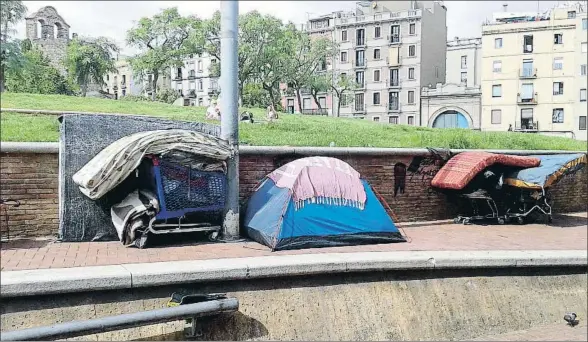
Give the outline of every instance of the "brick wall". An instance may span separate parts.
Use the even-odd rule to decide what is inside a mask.
[[[2,198],[18,199],[23,204],[18,208],[8,207],[8,226],[11,236],[30,237],[56,235],[58,226],[58,154],[2,154],[0,173],[0,190]],[[416,170],[410,167],[411,163],[416,166],[414,157],[407,156],[342,156],[341,159],[347,162],[365,177],[375,190],[384,197],[400,221],[416,221],[445,219],[454,217],[457,210],[455,204],[429,187],[430,182],[438,166],[430,160],[425,159]],[[552,191],[554,202],[554,213],[584,211],[588,202],[587,168],[573,176],[565,178]],[[260,179],[276,168],[300,156],[290,155],[241,155],[240,172],[241,199],[244,200]],[[6,218],[3,209],[0,216],[2,237],[6,237]],[[403,168],[407,168],[405,177],[398,176],[395,183],[395,173],[401,176]],[[395,195],[395,185],[400,186],[404,178],[404,189],[398,188]]]

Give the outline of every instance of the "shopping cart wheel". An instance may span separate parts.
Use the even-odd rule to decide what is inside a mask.
[[[142,234],[140,238],[135,240],[135,246],[139,248],[140,249],[144,249],[147,245],[148,233],[146,232]]]
[[[521,216],[517,217],[517,223],[520,225],[524,224],[524,220],[523,217],[519,217]]]
[[[498,218],[498,224],[503,225],[506,223],[504,218]]]
[[[216,231],[209,233],[208,236],[209,241],[213,242],[217,241],[219,234],[217,231]]]
[[[456,224],[460,223],[461,219],[461,217],[457,216],[459,217],[454,218],[453,222]]]

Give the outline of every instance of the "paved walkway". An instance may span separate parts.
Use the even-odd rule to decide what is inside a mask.
[[[521,225],[487,225],[461,225],[437,223],[405,226],[404,230],[411,242],[403,243],[310,249],[292,251],[272,252],[266,247],[254,242],[222,243],[161,244],[142,250],[132,247],[124,247],[118,242],[57,243],[51,240],[17,240],[1,243],[1,271],[106,265],[191,260],[199,260],[278,255],[291,255],[325,253],[409,251],[425,251],[496,250],[585,250],[588,243],[586,213],[579,213],[555,217],[552,225],[537,224]]]
[[[574,327],[569,327],[563,319],[561,324],[557,324],[532,328],[525,330],[515,331],[503,334],[474,339],[474,341],[588,341],[588,327],[585,321]]]

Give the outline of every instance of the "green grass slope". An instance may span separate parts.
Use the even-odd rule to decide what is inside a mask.
[[[571,139],[510,132],[482,132],[459,129],[436,129],[398,125],[385,125],[363,120],[282,114],[277,122],[270,124],[264,122],[254,124],[240,123],[240,142],[260,146],[328,146],[332,141],[339,147],[430,147],[464,149],[513,149],[586,150],[586,142],[576,141]],[[205,107],[185,107],[149,102],[135,102],[53,95],[2,93],[1,98],[1,108],[10,108],[136,114],[161,117],[174,120],[205,121]],[[2,112],[1,117],[1,141],[46,142],[57,141],[59,136],[57,116],[36,115]],[[253,112],[256,119],[263,119],[264,109],[247,109]]]

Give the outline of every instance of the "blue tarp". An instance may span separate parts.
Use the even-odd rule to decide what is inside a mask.
[[[505,183],[518,187],[525,188],[546,188],[551,186],[558,182],[563,176],[577,171],[586,165],[586,154],[581,154],[540,155],[533,155],[529,157],[535,157],[541,159],[541,164],[537,167],[514,171],[509,174],[505,177]]]
[[[296,210],[288,188],[278,188],[271,179],[266,178],[250,198],[245,215],[244,225],[249,237],[275,250],[352,245],[375,243],[398,242],[406,242],[367,182],[362,180],[367,197],[366,203],[363,210],[355,207],[324,204],[310,203]]]

